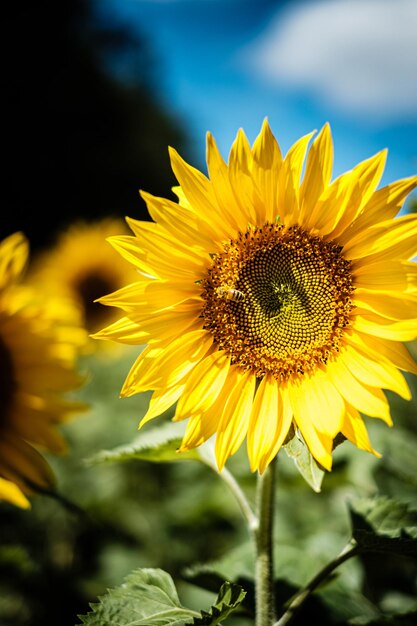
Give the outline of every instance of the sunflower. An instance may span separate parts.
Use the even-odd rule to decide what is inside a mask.
[[[54,480],[51,469],[41,453],[42,449],[56,454],[65,451],[65,442],[56,425],[74,413],[86,409],[83,404],[65,398],[65,393],[76,389],[84,381],[75,369],[76,355],[86,339],[85,331],[70,324],[71,315],[65,306],[54,300],[40,302],[40,294],[19,283],[27,264],[28,254],[28,241],[22,233],[16,232],[0,243],[0,367],[1,371],[0,388],[0,499],[24,508],[31,506],[27,497],[37,490],[50,490]]]
[[[123,286],[127,280],[137,280],[137,271],[121,257],[117,257],[106,239],[112,235],[127,235],[129,231],[124,220],[113,218],[104,218],[90,222],[79,220],[58,233],[55,243],[34,257],[29,278],[35,285],[40,285],[43,291],[47,291],[73,303],[73,310],[77,312],[77,320],[91,333],[114,320],[116,316],[114,312],[101,306],[94,301],[106,291],[115,290]],[[90,342],[89,349],[94,342]]]
[[[111,238],[112,246],[139,270],[138,282],[101,298],[100,303],[122,309],[125,317],[94,335],[98,338],[133,344],[147,344],[133,365],[121,391],[122,397],[153,389],[148,411],[141,426],[176,403],[174,420],[188,420],[180,451],[191,449],[215,436],[216,461],[220,470],[246,439],[251,470],[263,473],[293,428],[306,444],[316,461],[330,471],[334,440],[339,433],[362,449],[376,454],[370,442],[364,418],[378,418],[391,425],[390,407],[383,388],[410,400],[410,391],[402,371],[417,373],[417,367],[403,343],[417,337],[417,265],[410,260],[417,251],[417,215],[396,216],[409,192],[417,185],[417,177],[400,180],[377,190],[385,165],[386,151],[380,152],[332,181],[333,144],[329,124],[325,124],[308,149],[313,132],[296,141],[284,158],[266,119],[252,147],[241,129],[238,133],[226,164],[211,134],[207,135],[208,178],[183,160],[175,150],[170,150],[171,164],[179,184],[175,189],[179,203],[142,192],[153,223],[127,219],[134,236]]]

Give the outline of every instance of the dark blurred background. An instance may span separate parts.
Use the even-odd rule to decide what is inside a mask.
[[[79,217],[93,219],[107,215],[147,219],[146,209],[138,193],[139,187],[157,195],[171,196],[170,188],[175,182],[170,170],[167,146],[173,145],[187,154],[187,140],[182,122],[171,115],[159,101],[161,74],[156,68],[151,48],[146,40],[126,26],[102,24],[89,0],[61,0],[57,2],[11,2],[3,12],[1,31],[1,77],[3,90],[2,175],[3,201],[1,224],[1,239],[17,230],[23,230],[30,240],[32,250],[48,244],[59,229]],[[136,66],[129,81],[120,81],[106,68],[126,54]]]

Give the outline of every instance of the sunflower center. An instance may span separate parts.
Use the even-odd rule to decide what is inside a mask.
[[[11,356],[10,351],[3,339],[0,336],[0,431],[6,424],[16,388],[16,383],[14,375],[14,368]]]
[[[97,273],[91,273],[80,277],[74,287],[83,307],[86,328],[90,331],[94,331],[104,324],[109,314],[106,307],[95,301],[104,293],[108,293],[114,290],[114,285],[107,279]]]
[[[287,228],[279,224],[266,223],[262,228],[251,228],[226,244],[222,252],[213,256],[212,263],[202,284],[204,303],[203,310],[204,328],[210,330],[219,349],[223,349],[231,356],[232,362],[252,371],[259,379],[269,372],[280,382],[311,372],[338,351],[345,329],[349,325],[352,306],[353,281],[349,262],[343,257],[341,246],[312,235],[296,226]]]

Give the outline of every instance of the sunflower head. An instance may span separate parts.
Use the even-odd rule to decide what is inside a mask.
[[[61,299],[70,302],[77,322],[83,325],[90,334],[115,319],[114,309],[107,308],[96,302],[97,298],[106,292],[118,289],[126,283],[132,282],[138,278],[134,268],[123,259],[115,255],[107,240],[109,236],[130,234],[124,220],[113,218],[103,218],[94,222],[76,221],[60,232],[54,245],[38,254],[33,260],[29,278],[33,284],[42,286],[42,290],[58,295]],[[88,350],[96,347],[98,342],[88,342]]]
[[[251,470],[263,472],[292,431],[303,440],[318,463],[330,470],[334,441],[340,434],[360,448],[374,453],[365,424],[367,418],[379,418],[391,425],[390,411],[384,388],[410,399],[410,393],[402,371],[417,373],[417,368],[403,343],[417,338],[417,265],[411,260],[416,253],[417,215],[396,216],[408,194],[417,185],[417,177],[400,180],[378,189],[385,163],[386,151],[378,153],[332,181],[333,146],[330,127],[327,123],[312,141],[313,132],[299,139],[284,156],[266,120],[252,147],[240,129],[226,163],[209,133],[207,137],[208,177],[188,164],[173,150],[169,151],[177,183],[178,203],[142,192],[153,222],[128,221],[133,236],[110,238],[115,249],[138,269],[137,282],[101,298],[101,303],[120,308],[125,316],[96,334],[96,338],[146,346],[131,369],[121,392],[126,396],[150,389],[154,391],[142,425],[176,403],[174,420],[189,420],[180,451],[196,447],[213,436],[219,469],[246,439]]]
[[[56,453],[65,452],[66,444],[56,425],[88,407],[65,397],[67,393],[76,390],[84,381],[76,369],[77,355],[87,339],[83,329],[73,324],[72,316],[67,303],[62,303],[55,298],[49,299],[21,282],[23,272],[27,264],[28,254],[28,242],[22,233],[18,232],[10,236],[0,243],[0,489],[0,499],[25,508],[29,507],[28,496],[35,491],[50,489],[54,481],[52,472],[41,451]]]

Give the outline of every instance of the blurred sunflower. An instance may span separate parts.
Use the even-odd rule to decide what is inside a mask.
[[[136,283],[101,298],[101,303],[123,309],[125,317],[96,334],[95,338],[147,345],[132,367],[121,392],[124,397],[150,389],[154,391],[142,425],[177,402],[174,420],[189,419],[180,452],[197,446],[216,435],[215,450],[219,469],[246,439],[251,469],[262,473],[281,447],[292,426],[300,433],[317,461],[330,471],[334,438],[340,433],[361,449],[374,452],[361,414],[392,423],[384,388],[410,400],[409,386],[400,370],[417,373],[417,367],[403,343],[417,337],[417,265],[409,260],[417,251],[417,215],[395,217],[409,192],[417,185],[417,177],[400,180],[376,191],[385,166],[385,150],[332,181],[333,144],[328,123],[322,128],[305,156],[312,133],[295,142],[284,158],[266,120],[252,148],[240,129],[226,165],[210,133],[207,137],[208,178],[182,160],[173,149],[170,158],[178,182],[179,203],[142,193],[154,223],[127,220],[135,236],[111,238],[112,245],[141,272]]]
[[[77,221],[60,232],[54,245],[33,259],[30,280],[35,284],[41,285],[43,290],[67,299],[76,305],[77,320],[91,333],[117,318],[115,312],[100,305],[95,300],[105,292],[118,289],[128,282],[137,280],[137,271],[121,257],[115,257],[114,252],[106,239],[112,235],[126,235],[129,231],[124,220],[113,218],[105,218],[92,222]]]
[[[38,489],[50,489],[54,481],[51,469],[39,450],[61,453],[65,450],[65,441],[55,426],[73,414],[86,409],[85,405],[65,398],[64,394],[79,387],[84,379],[74,371],[78,351],[86,340],[86,332],[70,323],[71,315],[67,308],[56,300],[48,301],[19,282],[27,265],[28,253],[28,242],[22,233],[17,232],[0,243],[0,496],[0,500],[5,500],[24,508],[30,507],[28,496]]]

